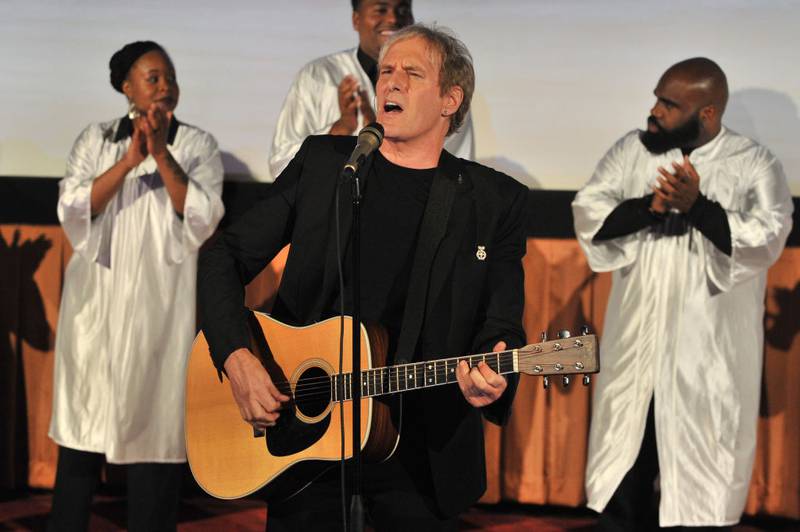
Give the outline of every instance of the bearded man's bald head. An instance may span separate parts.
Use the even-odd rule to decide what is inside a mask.
[[[685,151],[689,151],[710,141],[721,131],[721,121],[728,98],[728,89],[726,76],[720,67],[711,59],[697,57],[682,61],[671,66],[661,77],[654,91],[656,102],[651,110],[647,128],[640,137],[647,149],[654,153],[663,153],[671,149],[678,147]]]
[[[716,62],[704,57],[696,57],[681,61],[673,65],[663,74],[662,79],[670,78],[685,82],[688,87],[700,94],[704,101],[704,105],[713,105],[718,108],[719,117],[723,114],[728,98],[728,88],[726,75]]]

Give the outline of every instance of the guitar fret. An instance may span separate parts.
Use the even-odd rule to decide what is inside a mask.
[[[482,360],[496,373],[505,374],[514,373],[514,350],[501,352],[469,355],[465,357],[433,360],[429,361],[364,370],[360,373],[361,397],[372,397],[457,382],[458,364],[465,360],[470,368],[477,367]],[[330,397],[333,402],[352,400],[354,393],[353,373],[330,375]]]
[[[456,370],[458,363],[458,359],[450,359],[446,361],[446,378],[445,383],[451,383],[456,382]]]
[[[509,373],[513,372],[514,366],[513,356],[513,352],[505,352],[501,358],[500,367],[500,373]]]
[[[492,355],[487,355],[490,357],[487,363],[492,370],[496,372],[499,372],[499,353],[496,353]]]

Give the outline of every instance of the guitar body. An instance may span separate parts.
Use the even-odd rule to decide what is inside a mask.
[[[295,494],[327,469],[337,464],[341,457],[341,437],[340,408],[344,415],[345,458],[352,458],[352,401],[332,402],[330,375],[339,373],[340,322],[338,317],[305,327],[292,327],[256,311],[251,316],[251,350],[262,362],[272,379],[285,394],[295,398],[281,413],[276,426],[267,429],[265,435],[255,435],[252,427],[242,419],[226,378],[221,381],[210,357],[208,345],[202,332],[198,334],[191,351],[187,370],[185,416],[186,449],[189,463],[196,481],[207,493],[222,499],[239,498],[260,490],[268,500],[281,500]],[[399,439],[398,425],[392,418],[393,407],[388,401],[399,401],[399,395],[386,398],[361,398],[361,445],[363,460],[377,463],[391,456]],[[386,331],[377,326],[361,327],[361,370],[386,365],[387,339]],[[344,324],[343,373],[352,370],[352,322],[348,316]]]
[[[191,351],[187,369],[185,415],[186,450],[191,470],[199,485],[212,496],[224,499],[240,498],[258,491],[268,500],[282,500],[298,492],[326,470],[353,455],[352,427],[354,390],[359,386],[361,393],[360,445],[364,462],[380,462],[391,456],[399,441],[402,392],[457,383],[457,365],[463,361],[473,368],[483,363],[499,374],[521,373],[545,377],[544,383],[547,388],[549,376],[560,376],[565,387],[569,384],[571,375],[584,374],[584,385],[589,383],[589,374],[600,371],[595,336],[585,331],[579,337],[570,337],[567,331],[557,339],[508,350],[386,366],[388,335],[380,326],[361,326],[360,339],[362,380],[352,383],[352,319],[346,316],[343,326],[343,366],[339,372],[340,319],[333,318],[305,327],[288,326],[262,313],[252,313],[250,317],[251,351],[260,359],[276,387],[292,399],[283,405],[276,425],[259,434],[242,419],[228,381],[218,376],[202,331],[197,337]]]

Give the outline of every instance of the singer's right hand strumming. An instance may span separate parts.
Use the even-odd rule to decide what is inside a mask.
[[[261,430],[276,424],[282,404],[290,399],[277,389],[261,362],[247,348],[241,348],[231,353],[224,364],[225,371],[230,381],[233,395],[243,419],[257,429]]]

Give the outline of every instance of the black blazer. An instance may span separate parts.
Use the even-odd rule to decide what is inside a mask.
[[[334,214],[338,172],[355,146],[355,137],[320,136],[309,137],[269,190],[267,196],[231,225],[210,248],[201,254],[198,269],[200,315],[215,364],[221,370],[229,353],[248,344],[247,309],[243,307],[244,288],[288,242],[292,244],[273,309],[273,316],[290,324],[305,325],[326,318],[324,311],[332,306],[338,291]],[[501,339],[511,348],[524,345],[525,338],[521,323],[524,296],[522,258],[525,252],[524,220],[527,189],[508,176],[473,162],[458,159],[443,150],[437,170],[456,182],[456,193],[445,233],[432,262],[425,317],[419,343],[422,357],[440,355],[453,356],[490,350]],[[430,407],[425,409],[425,424],[428,453],[437,501],[443,515],[456,515],[478,499],[485,490],[485,464],[481,413],[467,403],[456,385],[428,389]],[[500,424],[508,418],[517,380],[511,377],[505,396],[482,412],[491,420]],[[340,186],[341,248],[345,247],[351,224],[351,196],[349,184]],[[483,246],[486,260],[478,260],[478,246]]]

